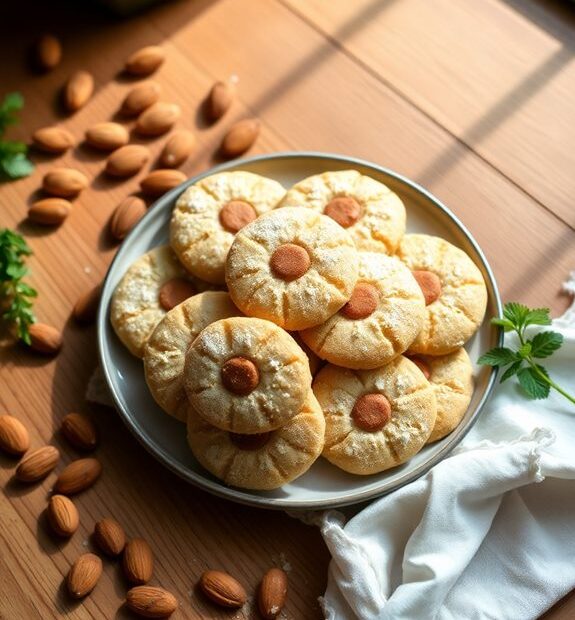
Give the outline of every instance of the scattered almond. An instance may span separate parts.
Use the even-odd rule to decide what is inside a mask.
[[[133,53],[126,61],[125,70],[132,75],[141,76],[149,75],[158,69],[165,59],[165,52],[160,46],[146,46]]]
[[[180,117],[181,113],[180,107],[176,104],[164,102],[157,102],[141,113],[136,122],[136,129],[138,133],[147,136],[155,136],[160,135],[169,131]]]
[[[69,593],[72,597],[77,599],[82,598],[92,591],[96,585],[102,573],[102,561],[97,555],[90,553],[86,553],[77,558],[77,559],[71,568],[67,576],[67,586]]]
[[[184,182],[187,178],[185,174],[179,170],[167,169],[159,169],[151,172],[141,181],[140,185],[143,192],[148,195],[154,197],[160,196]]]
[[[95,148],[102,150],[111,151],[125,145],[129,142],[129,135],[128,131],[124,126],[114,122],[103,122],[95,125],[88,129],[85,134],[86,142]]]
[[[61,62],[62,54],[62,47],[58,38],[50,34],[43,34],[38,40],[36,44],[35,56],[36,61],[40,68],[46,70],[50,70],[56,67]]]
[[[151,579],[153,571],[153,555],[150,547],[144,539],[140,538],[134,538],[125,545],[122,563],[125,576],[129,582],[138,585],[144,584]]]
[[[17,418],[9,415],[2,415],[0,418],[0,449],[14,456],[20,456],[28,450],[30,443],[29,435],[27,429]]]
[[[109,518],[105,518],[96,523],[94,531],[94,540],[98,547],[107,555],[114,557],[119,555],[124,549],[126,541],[124,530],[118,522]]]
[[[100,284],[88,290],[79,297],[73,309],[72,315],[77,323],[82,324],[88,324],[93,323],[97,315],[97,312],[101,295],[101,286]]]
[[[92,75],[86,71],[80,70],[73,74],[69,79],[64,88],[64,103],[69,112],[75,112],[84,106],[93,94],[94,86],[94,80]]]
[[[67,200],[62,198],[44,198],[33,203],[28,212],[28,219],[37,224],[51,226],[59,225],[67,218],[71,211],[72,207],[71,203]]]
[[[97,446],[98,438],[96,427],[90,418],[84,415],[77,413],[69,413],[63,419],[61,423],[61,432],[69,443],[75,448],[85,451],[91,451]]]
[[[110,231],[113,237],[118,240],[122,240],[135,225],[146,213],[146,204],[142,199],[135,196],[127,196],[116,208],[110,220]]]
[[[15,477],[22,482],[35,482],[44,478],[55,468],[60,456],[58,449],[50,445],[46,445],[27,453],[19,464],[16,470]]]
[[[55,534],[61,537],[71,537],[79,527],[79,513],[74,503],[67,497],[63,495],[55,495],[50,498],[46,512],[48,523]]]
[[[246,591],[240,583],[230,575],[220,571],[208,570],[202,574],[199,584],[201,589],[208,598],[219,605],[228,608],[238,608],[243,606],[247,599]]]
[[[43,189],[49,194],[56,196],[65,198],[74,197],[88,186],[88,179],[84,174],[77,170],[69,168],[58,168],[45,174],[43,181]]]
[[[228,131],[223,140],[221,147],[221,153],[225,156],[231,158],[236,157],[242,154],[250,148],[258,137],[260,126],[260,122],[256,119],[245,119],[235,123]]]
[[[92,486],[101,474],[102,467],[99,461],[94,458],[86,458],[73,461],[61,472],[54,486],[54,491],[59,494],[70,495],[78,493]]]
[[[162,89],[158,83],[153,81],[148,81],[134,87],[129,91],[124,100],[121,107],[121,112],[125,115],[130,116],[134,116],[138,115],[146,109],[158,101],[160,97]]]
[[[235,85],[230,82],[223,82],[219,81],[214,84],[209,94],[207,104],[207,112],[210,120],[215,121],[221,118],[227,111],[230,107],[235,97]]]
[[[62,346],[62,334],[55,327],[42,323],[34,323],[29,327],[30,341],[30,347],[34,350],[43,354],[52,355],[58,353]]]
[[[196,141],[194,134],[189,131],[184,130],[176,132],[169,137],[164,147],[160,156],[160,164],[168,168],[176,168],[186,161],[195,147]]]
[[[178,602],[174,595],[162,588],[149,586],[136,586],[128,591],[126,598],[126,605],[130,610],[139,615],[148,618],[164,618],[169,616],[178,608]]]
[[[274,620],[278,615],[285,604],[287,593],[288,582],[286,573],[282,570],[278,568],[271,568],[264,576],[260,585],[258,596],[258,605],[260,613],[265,620]]]
[[[121,177],[126,177],[131,176],[139,172],[142,168],[150,159],[150,152],[145,146],[132,144],[121,147],[112,153],[108,158],[106,165],[106,172],[112,176]]]
[[[36,147],[44,151],[57,154],[62,153],[74,146],[74,138],[71,133],[62,127],[56,126],[52,126],[37,129],[31,137]]]

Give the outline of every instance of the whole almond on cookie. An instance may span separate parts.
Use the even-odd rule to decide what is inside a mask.
[[[29,434],[26,428],[21,421],[14,417],[9,415],[0,415],[0,450],[15,456],[20,456],[28,450],[30,443]]]
[[[102,287],[99,283],[81,295],[74,306],[72,314],[76,322],[83,325],[93,323],[96,318],[98,308],[101,296],[101,291]]]
[[[196,139],[193,133],[185,130],[181,130],[174,133],[168,138],[160,156],[160,164],[168,168],[176,168],[186,161],[192,152],[196,143]]]
[[[142,168],[150,159],[150,152],[144,145],[129,144],[118,149],[109,156],[106,165],[106,172],[112,176],[121,177],[126,177],[131,176],[139,172]]]
[[[223,607],[230,608],[238,608],[243,606],[247,599],[246,591],[240,583],[230,575],[224,572],[212,570],[208,570],[202,574],[199,584],[202,591],[210,600]]]
[[[45,34],[40,37],[36,43],[35,56],[36,62],[41,69],[46,70],[50,70],[56,67],[61,62],[62,54],[62,47],[58,38],[50,34]]]
[[[210,120],[214,121],[220,119],[227,111],[230,107],[235,97],[235,83],[218,81],[213,86],[208,97],[207,104],[207,112]]]
[[[61,198],[46,198],[34,202],[28,211],[28,219],[36,224],[47,226],[55,226],[59,225],[67,218],[71,211],[72,205],[68,200]]]
[[[242,154],[250,148],[258,137],[260,126],[260,122],[256,119],[244,119],[234,124],[228,131],[223,140],[221,147],[221,153],[226,157],[233,158]]]
[[[46,512],[48,522],[53,532],[60,537],[71,537],[79,527],[79,513],[74,503],[67,497],[63,495],[55,495],[50,498]]]
[[[75,112],[84,106],[93,94],[94,86],[94,80],[92,75],[88,71],[80,70],[73,74],[69,79],[64,88],[64,103],[68,111]]]
[[[282,570],[278,568],[271,568],[264,576],[260,585],[258,596],[258,605],[261,616],[266,620],[273,620],[278,616],[286,601],[288,581],[286,573]]]
[[[61,423],[61,432],[70,444],[77,449],[85,451],[91,451],[97,446],[98,438],[96,427],[89,417],[78,413],[70,413],[65,416]]]
[[[30,343],[30,347],[37,352],[47,355],[55,355],[61,349],[63,340],[61,332],[54,327],[43,323],[34,323],[29,327]]]
[[[100,476],[102,469],[100,462],[94,458],[86,458],[73,461],[61,472],[54,486],[54,492],[65,495],[72,495],[80,492],[92,486]]]
[[[165,52],[161,47],[152,45],[141,48],[132,54],[126,61],[125,70],[132,75],[141,76],[149,75],[158,69],[165,59]]]
[[[94,125],[86,131],[85,136],[86,142],[91,146],[100,150],[111,151],[125,145],[129,142],[129,135],[128,131],[124,126],[114,122],[103,122]]]
[[[69,198],[77,195],[88,186],[88,179],[84,174],[77,170],[69,168],[58,168],[45,174],[43,178],[42,187],[47,193],[58,197]]]
[[[169,616],[178,608],[178,602],[174,595],[162,588],[149,586],[136,586],[128,591],[126,598],[126,606],[135,613],[143,617],[150,618],[164,618]]]
[[[162,90],[160,85],[156,82],[150,80],[137,85],[130,90],[126,96],[121,106],[120,112],[127,116],[136,116],[155,103],[160,99]]]
[[[124,239],[128,233],[145,214],[147,209],[146,204],[142,199],[135,196],[127,196],[116,208],[111,217],[109,226],[111,235],[118,240]]]
[[[94,531],[94,540],[98,547],[107,555],[113,557],[118,556],[124,549],[126,542],[125,532],[120,524],[116,521],[110,518],[104,518],[96,523]]]
[[[74,138],[70,132],[62,127],[56,126],[51,126],[38,129],[33,133],[32,138],[35,146],[40,149],[47,152],[57,154],[64,152],[73,146],[75,142]]]
[[[141,181],[140,185],[143,192],[148,195],[153,197],[157,197],[176,187],[182,183],[187,179],[186,175],[182,172],[178,170],[168,169],[159,169],[151,172]]]
[[[60,456],[59,450],[50,444],[36,449],[27,453],[18,465],[15,476],[19,481],[26,482],[35,482],[45,477],[55,468]]]
[[[138,118],[136,124],[136,131],[142,135],[147,136],[158,136],[170,130],[180,117],[181,113],[180,107],[176,104],[164,102],[157,102],[142,112]]]
[[[96,585],[102,573],[102,561],[97,555],[90,553],[86,553],[77,558],[72,566],[67,576],[66,582],[69,594],[76,599],[82,598],[91,592]]]
[[[134,538],[127,543],[124,549],[122,564],[123,570],[127,580],[131,583],[138,585],[142,585],[146,583],[151,579],[153,571],[153,555],[149,545],[143,538]]]

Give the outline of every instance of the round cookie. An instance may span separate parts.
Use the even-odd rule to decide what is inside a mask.
[[[406,224],[406,212],[402,200],[385,185],[354,170],[327,172],[309,177],[299,182],[288,190],[278,207],[307,207],[331,217],[348,231],[359,250],[393,254],[405,232]]]
[[[170,247],[166,245],[155,248],[137,259],[128,269],[114,291],[110,309],[110,319],[116,334],[134,356],[143,357],[145,344],[156,326],[169,310],[189,297],[207,288],[207,284],[190,276],[179,262]]]
[[[422,234],[405,235],[399,246],[397,254],[413,273],[422,288],[426,301],[426,315],[422,329],[408,350],[409,354],[443,355],[455,351],[468,341],[483,321],[487,302],[487,290],[481,272],[465,252],[441,238]]]
[[[306,355],[289,334],[271,322],[255,318],[236,317],[217,321],[204,328],[191,345],[186,355],[184,371],[184,385],[190,403],[207,422],[223,430],[246,434],[262,433],[273,430],[285,424],[300,411],[311,385],[311,376]]]
[[[154,399],[165,412],[186,423],[188,403],[184,387],[183,373],[186,353],[191,343],[206,326],[220,319],[242,315],[226,293],[212,291],[198,294],[175,307],[164,316],[155,328],[144,349],[144,367],[146,382]]]
[[[455,429],[461,421],[468,407],[472,397],[474,388],[472,363],[465,349],[461,348],[445,356],[418,356],[410,358],[422,371],[430,383],[435,393],[437,405],[437,415],[435,425],[427,442],[428,444],[443,438]]]
[[[321,453],[324,441],[325,421],[321,408],[310,390],[301,410],[279,429],[258,435],[239,435],[222,430],[210,425],[190,407],[188,419],[188,443],[194,455],[201,465],[228,485],[255,490],[269,490],[277,488],[305,473]]]
[[[235,171],[215,174],[202,179],[187,189],[178,199],[172,215],[170,226],[170,242],[179,259],[191,273],[207,281],[221,285],[225,280],[224,268],[227,254],[236,234],[243,226],[257,218],[261,214],[274,208],[285,193],[285,189],[276,181],[246,171]]]
[[[326,418],[326,432],[323,456],[336,466],[351,473],[363,475],[377,473],[403,463],[416,454],[425,444],[434,426],[436,415],[436,405],[434,391],[418,367],[402,355],[385,366],[370,370],[351,370],[329,364],[320,371],[314,380],[313,389]]]
[[[267,319],[288,330],[300,330],[320,324],[342,307],[350,297],[357,279],[359,261],[356,250],[349,234],[330,218],[307,209],[283,208],[267,213],[248,225],[237,234],[228,255],[226,266],[226,281],[234,303],[247,315]]]
[[[425,312],[425,303],[421,289],[409,270],[397,257],[371,252],[359,252],[360,264],[358,281],[350,300],[323,324],[300,332],[302,339],[319,357],[339,366],[358,369],[376,368],[387,363],[407,349],[422,328]]]

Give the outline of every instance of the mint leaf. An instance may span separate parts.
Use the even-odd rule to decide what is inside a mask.
[[[530,355],[531,351],[531,343],[528,341],[523,344],[518,350],[518,355],[523,359],[527,358]]]
[[[500,379],[500,383],[504,382],[513,376],[517,374],[523,363],[523,360],[519,360],[510,365],[505,371]]]
[[[0,107],[0,136],[4,133],[5,129],[10,125],[16,124],[18,120],[16,113],[21,110],[24,104],[24,100],[21,94],[17,92],[13,92],[6,95]]]
[[[550,331],[546,331],[535,335],[531,342],[531,355],[536,358],[545,358],[550,356],[555,351],[561,347],[563,343],[563,336],[556,332]]]
[[[5,176],[11,179],[18,179],[30,175],[34,169],[34,165],[28,159],[24,153],[19,152],[12,154],[6,154],[0,158],[0,169]]]
[[[508,319],[500,318],[492,318],[490,322],[491,322],[492,325],[503,327],[504,331],[507,332],[512,331],[514,328],[514,324],[510,321]]]
[[[544,399],[549,395],[550,387],[537,373],[532,367],[520,369],[517,374],[520,384],[529,397],[533,399]],[[547,376],[547,372],[543,370],[545,375]],[[538,366],[539,370],[543,367]]]
[[[535,309],[529,310],[525,320],[525,325],[551,325],[551,319],[549,315],[549,308],[539,308]]]
[[[526,319],[529,313],[529,308],[522,304],[515,302],[510,302],[505,304],[503,313],[505,318],[512,322],[515,328],[519,330],[523,328]]]
[[[487,352],[478,359],[478,364],[482,365],[497,366],[504,366],[517,360],[517,354],[508,348],[502,347],[496,347]]]

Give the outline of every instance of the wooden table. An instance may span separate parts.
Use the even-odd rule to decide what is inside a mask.
[[[1,91],[20,90],[27,99],[21,126],[10,134],[27,140],[34,129],[60,121],[80,139],[92,123],[112,118],[131,83],[118,75],[125,57],[144,44],[161,44],[168,59],[155,78],[163,85],[165,100],[178,102],[185,112],[180,124],[196,131],[200,147],[183,168],[189,176],[210,166],[225,129],[234,119],[253,114],[262,120],[262,133],[251,153],[285,150],[323,150],[363,157],[401,172],[429,188],[465,222],[491,261],[504,299],[551,307],[555,315],[562,312],[569,300],[560,293],[562,281],[575,266],[575,61],[575,13],[562,3],[528,0],[199,0],[164,4],[134,18],[116,19],[88,3],[11,3],[3,8],[0,77]],[[106,561],[104,575],[95,592],[79,604],[69,601],[61,582],[74,558],[91,546],[87,540],[96,520],[110,514],[123,523],[130,536],[143,536],[150,541],[156,557],[155,582],[176,593],[182,607],[175,618],[256,618],[250,606],[235,615],[219,611],[193,591],[199,574],[208,567],[221,568],[237,576],[252,594],[264,571],[273,564],[289,564],[290,594],[285,616],[296,619],[322,617],[316,598],[324,592],[329,557],[317,530],[280,513],[251,509],[211,497],[175,478],[141,448],[110,409],[89,407],[84,400],[85,386],[98,361],[94,329],[77,327],[68,317],[78,296],[102,279],[116,249],[105,228],[112,209],[124,196],[137,189],[140,175],[125,182],[113,182],[101,174],[105,158],[81,145],[61,158],[32,154],[38,168],[30,178],[0,186],[0,223],[21,230],[33,249],[30,281],[41,292],[36,305],[37,317],[64,330],[65,347],[56,359],[41,358],[19,346],[0,350],[0,401],[3,411],[22,418],[30,430],[34,447],[54,441],[62,450],[65,463],[77,456],[57,434],[60,419],[69,411],[89,411],[101,429],[102,480],[77,499],[82,527],[69,542],[58,542],[48,534],[42,514],[54,477],[28,488],[13,482],[14,460],[0,456],[0,485],[7,500],[0,502],[0,618],[7,620],[56,617],[83,618],[129,618],[122,606],[126,589],[115,563]],[[79,168],[93,180],[59,230],[41,229],[26,222],[26,208],[36,196],[43,173],[56,164]],[[198,110],[213,81],[234,75],[240,77],[239,98],[231,112],[217,125],[207,126]],[[68,75],[81,67],[94,73],[98,89],[87,107],[71,117],[61,113],[57,92]],[[33,74],[25,65],[26,50],[41,30],[61,35],[66,50],[61,66],[46,75]],[[575,600],[572,595],[546,617],[556,619],[574,616]],[[164,139],[147,141],[157,155]]]

